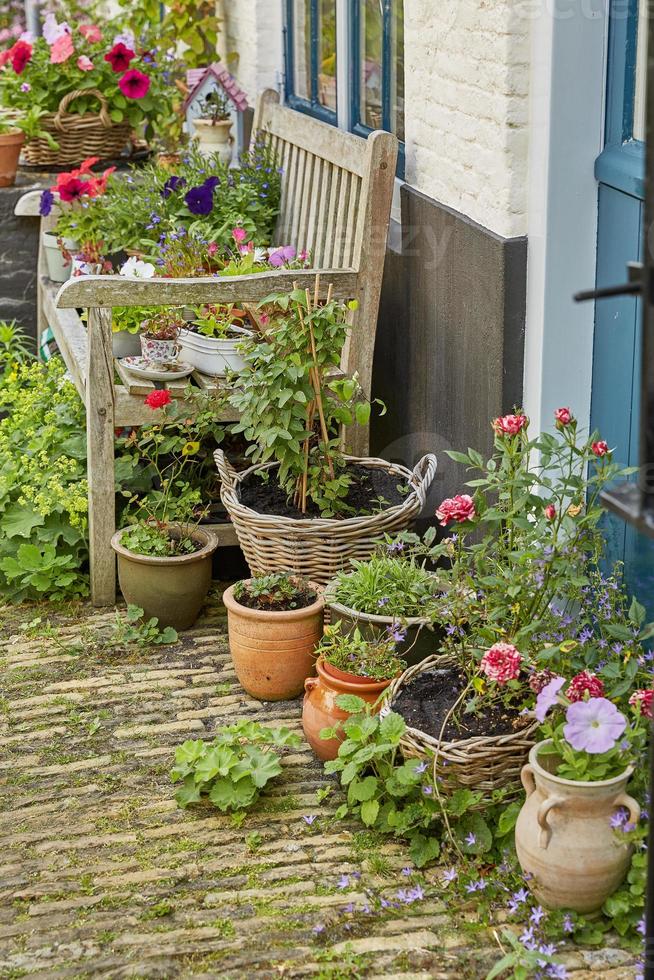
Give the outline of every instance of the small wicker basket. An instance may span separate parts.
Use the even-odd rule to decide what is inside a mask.
[[[110,118],[107,102],[103,94],[97,89],[73,90],[62,98],[57,112],[44,114],[39,121],[41,128],[51,133],[58,144],[58,149],[52,149],[43,137],[30,139],[25,144],[23,150],[24,159],[28,164],[36,166],[62,166],[78,164],[88,157],[96,156],[102,159],[112,159],[119,156],[130,140],[132,128],[127,122],[114,123]],[[70,114],[66,111],[76,98],[95,96],[101,105],[99,113]]]
[[[350,558],[367,560],[386,534],[394,534],[406,529],[422,510],[437,468],[436,456],[427,453],[412,471],[380,459],[345,456],[345,460],[373,469],[386,470],[409,484],[413,488],[401,504],[374,514],[340,520],[323,518],[301,519],[262,514],[243,505],[239,498],[239,485],[254,472],[261,472],[278,467],[276,463],[258,464],[238,474],[228,462],[222,450],[218,449],[214,455],[221,481],[221,499],[231,519],[252,575],[260,575],[283,571],[291,571],[321,585],[327,584],[338,572],[349,567]]]
[[[404,758],[418,758],[431,764],[434,778],[441,793],[450,793],[462,788],[483,792],[484,796],[476,808],[486,807],[494,790],[503,789],[507,791],[506,799],[518,796],[521,791],[520,773],[534,744],[538,722],[534,721],[520,730],[505,735],[479,736],[451,741],[440,740],[408,726],[399,743]],[[382,714],[393,710],[393,702],[405,687],[422,672],[457,663],[446,655],[434,655],[409,668],[388,687]]]

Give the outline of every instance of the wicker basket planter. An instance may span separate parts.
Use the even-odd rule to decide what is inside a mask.
[[[480,736],[450,741],[440,740],[408,726],[399,744],[404,758],[418,758],[431,764],[434,778],[438,778],[439,792],[452,792],[463,787],[485,793],[477,808],[484,808],[494,790],[503,789],[508,791],[507,799],[519,796],[522,791],[520,773],[535,742],[534,736],[539,723],[535,721],[518,731],[502,735]],[[451,666],[454,661],[449,656],[435,655],[408,669],[389,686],[382,713],[393,709],[393,703],[401,691],[420,673],[438,667]]]
[[[62,99],[57,112],[44,114],[39,121],[41,128],[51,133],[60,147],[54,151],[42,137],[27,140],[23,148],[23,157],[28,164],[36,166],[64,166],[77,164],[89,157],[96,156],[102,159],[111,159],[120,155],[130,139],[132,127],[127,122],[115,123],[110,118],[106,99],[98,89],[73,90]],[[72,102],[80,96],[95,96],[101,105],[99,113],[69,114],[67,111]]]
[[[239,498],[239,487],[252,473],[276,468],[276,463],[259,464],[238,474],[229,463],[220,448],[214,455],[221,481],[221,499],[232,521],[240,544],[253,576],[282,571],[289,571],[324,586],[340,571],[349,566],[350,559],[368,559],[386,534],[395,534],[407,528],[422,509],[437,467],[436,456],[429,454],[424,456],[413,471],[380,459],[345,457],[349,461],[374,469],[386,470],[410,484],[412,490],[401,504],[375,514],[341,520],[317,518],[298,519],[260,513],[242,504]]]

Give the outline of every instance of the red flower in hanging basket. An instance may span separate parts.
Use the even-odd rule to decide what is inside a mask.
[[[104,60],[110,63],[113,71],[121,74],[127,70],[131,61],[135,56],[135,52],[129,48],[124,43],[119,42],[104,56]]]
[[[85,182],[80,180],[76,177],[69,176],[66,180],[57,183],[56,189],[59,193],[61,200],[65,202],[72,202],[80,199],[87,193],[87,186]]]
[[[136,99],[141,99],[148,93],[150,86],[150,78],[137,70],[133,69],[126,72],[119,80],[118,85],[121,91],[127,98]]]
[[[169,391],[165,389],[156,389],[147,396],[144,403],[153,409],[159,409],[171,403],[172,399]]]
[[[21,74],[32,56],[32,46],[25,41],[20,40],[9,50],[12,66],[16,74]]]

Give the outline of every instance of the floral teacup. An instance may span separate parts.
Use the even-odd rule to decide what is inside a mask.
[[[157,364],[162,364],[166,365],[176,362],[180,348],[176,340],[164,340],[153,338],[142,334],[140,339],[143,358],[148,361]]]

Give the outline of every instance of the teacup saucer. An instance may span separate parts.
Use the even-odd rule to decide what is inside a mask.
[[[128,356],[120,359],[120,364],[135,375],[151,380],[158,380],[162,381],[179,379],[189,376],[195,369],[192,365],[182,361],[177,361],[167,365],[149,361],[142,357],[136,356]]]

